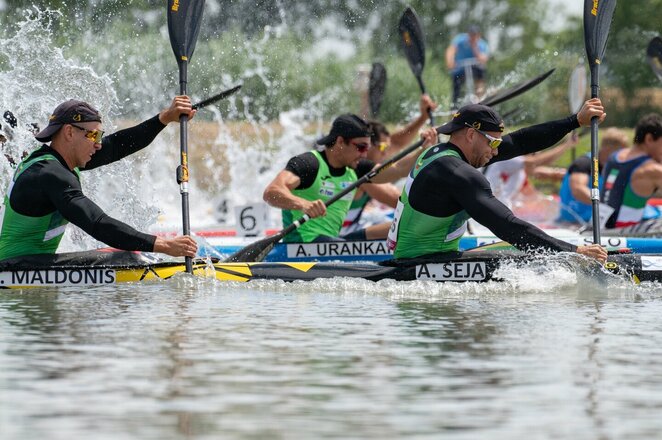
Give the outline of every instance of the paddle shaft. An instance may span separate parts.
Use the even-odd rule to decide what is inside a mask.
[[[592,212],[593,239],[595,243],[601,243],[600,228],[599,205],[600,201],[599,182],[599,173],[598,150],[599,141],[598,138],[598,126],[599,120],[597,116],[591,119],[591,190]],[[599,98],[599,64],[591,64],[591,98]]]
[[[427,94],[425,86],[423,82],[421,74],[416,74],[416,72],[415,71],[416,76],[421,92],[423,95]],[[435,125],[434,117],[433,116],[432,111],[429,107],[428,110],[428,114],[430,122],[430,125],[433,126]]]
[[[193,105],[192,109],[196,110],[204,108],[212,104],[233,94],[239,90],[243,85],[237,85],[237,86],[219,93],[215,95]]]
[[[180,164],[177,170],[177,180],[180,186],[180,190],[182,206],[182,215],[183,235],[190,235],[189,189],[188,148],[188,115],[182,114],[180,117]],[[187,71],[188,61],[182,59],[178,64],[179,68],[180,94],[187,95]],[[192,257],[185,257],[186,271],[192,273]]]

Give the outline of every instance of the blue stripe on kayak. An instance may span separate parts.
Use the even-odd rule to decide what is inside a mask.
[[[352,242],[320,243],[310,243],[305,246],[313,246],[314,258],[305,252],[305,248],[296,244],[291,244],[289,257],[287,245],[282,243],[277,244],[264,260],[266,262],[281,262],[286,261],[299,262],[315,260],[320,261],[381,261],[392,258],[390,254],[385,254],[385,242],[375,241],[373,242],[360,242],[356,245]],[[662,238],[635,238],[613,237],[602,237],[602,243],[610,250],[628,248],[634,253],[662,253]],[[199,256],[227,256],[243,248],[243,246],[231,245],[219,245],[215,246],[201,246]],[[460,247],[461,251],[500,241],[497,237],[479,237],[469,236],[460,238]],[[592,243],[592,237],[585,236],[577,237],[559,237],[575,244],[587,244]],[[368,250],[368,254],[355,255],[352,251],[361,249]]]

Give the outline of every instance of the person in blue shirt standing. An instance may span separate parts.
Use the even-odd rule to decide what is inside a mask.
[[[469,26],[468,33],[462,33],[457,35],[448,47],[445,55],[447,68],[450,72],[453,84],[453,104],[454,108],[458,108],[462,84],[467,80],[467,73],[471,73],[474,83],[475,88],[473,93],[477,96],[481,96],[484,92],[485,86],[486,66],[489,56],[489,50],[487,42],[482,38],[480,28],[475,25]]]

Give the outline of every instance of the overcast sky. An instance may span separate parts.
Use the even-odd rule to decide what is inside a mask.
[[[549,19],[551,22],[550,24],[555,27],[562,27],[566,16],[581,16],[583,13],[583,8],[584,0],[546,0],[549,5],[549,11],[553,11],[548,14]]]

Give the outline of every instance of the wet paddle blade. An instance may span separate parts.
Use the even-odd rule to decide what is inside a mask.
[[[369,81],[369,102],[371,114],[374,119],[378,116],[385,90],[387,76],[385,67],[379,61],[372,64]]]
[[[592,68],[600,65],[604,56],[610,28],[616,4],[616,0],[584,0],[584,34],[587,57],[589,64]],[[598,80],[592,76],[591,86],[593,87],[593,80]]]
[[[425,63],[425,46],[423,36],[423,32],[418,18],[415,12],[411,7],[407,7],[404,12],[399,22],[398,28],[402,38],[405,54],[412,71],[417,78],[421,76]]]
[[[662,39],[659,35],[650,41],[647,50],[647,58],[650,65],[653,71],[661,82],[662,80]]]
[[[569,79],[568,98],[570,112],[574,114],[580,110],[586,98],[587,84],[587,71],[584,62],[580,62],[573,70]]]
[[[195,48],[202,19],[203,11],[205,0],[168,0],[167,16],[169,35],[172,48],[178,63],[189,62],[193,54]]]
[[[266,256],[273,248],[284,236],[282,233],[278,233],[278,234],[262,239],[246,246],[233,254],[225,260],[226,263],[233,262],[258,262],[263,261]]]
[[[529,90],[539,84],[551,75],[555,69],[551,69],[551,70],[540,75],[530,80],[524,82],[502,91],[500,91],[480,101],[479,103],[488,106],[493,106],[513,98]]]
[[[220,100],[232,95],[240,89],[241,89],[242,85],[241,84],[229,89],[224,91],[218,94],[213,96],[193,105],[192,108],[195,109],[201,109],[210,105]]]

